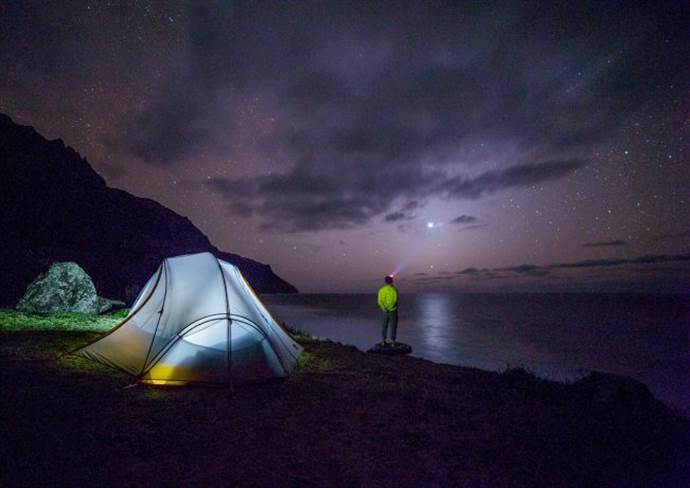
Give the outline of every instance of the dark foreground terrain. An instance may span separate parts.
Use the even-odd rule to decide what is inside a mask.
[[[127,376],[84,359],[60,354],[99,335],[93,332],[25,331],[0,330],[0,357],[2,372],[0,486],[70,485],[320,486],[593,486],[684,486],[689,468],[689,422],[652,398],[642,385],[596,374],[571,385],[542,381],[518,369],[501,374],[437,364],[409,357],[379,357],[332,343],[301,339],[306,351],[297,372],[287,381],[237,389],[231,393],[222,388],[123,388],[131,382]]]

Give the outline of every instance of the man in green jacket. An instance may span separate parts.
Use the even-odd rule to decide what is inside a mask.
[[[378,290],[377,302],[379,307],[383,313],[382,336],[382,343],[384,346],[387,342],[387,332],[389,324],[391,331],[391,341],[394,346],[396,342],[396,338],[398,315],[397,306],[398,308],[398,292],[394,285],[392,276],[386,276],[384,285]]]

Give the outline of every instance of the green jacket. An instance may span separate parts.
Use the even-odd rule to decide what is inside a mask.
[[[396,288],[391,284],[386,284],[380,288],[378,292],[377,302],[380,309],[385,312],[393,311],[397,309],[398,301],[398,292]]]

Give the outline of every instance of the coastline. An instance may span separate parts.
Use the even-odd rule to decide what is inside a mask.
[[[682,366],[687,363],[687,321],[681,320],[689,302],[672,297],[607,297],[595,294],[572,296],[552,295],[506,295],[435,293],[406,295],[398,329],[399,339],[413,347],[412,355],[436,362],[500,372],[510,368],[523,367],[537,376],[563,382],[573,382],[595,371],[631,377],[645,384],[656,398],[690,416],[690,384]],[[380,319],[370,295],[265,296],[273,314],[291,324],[297,324],[309,334],[352,345],[365,352],[380,338]]]
[[[2,477],[6,486],[53,483],[244,485],[414,486],[418,485],[498,486],[686,486],[690,455],[690,421],[654,398],[643,384],[628,378],[597,373],[570,384],[541,380],[518,368],[501,373],[436,363],[413,357],[381,357],[331,342],[295,336],[306,349],[294,374],[284,381],[239,388],[231,394],[219,388],[122,388],[131,382],[129,376],[84,359],[61,354],[98,333],[67,331],[12,331],[0,327],[3,372],[3,429],[11,455],[3,456]]]

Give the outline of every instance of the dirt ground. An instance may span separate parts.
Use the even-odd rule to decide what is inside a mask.
[[[690,429],[688,420],[656,401],[642,385],[597,374],[570,385],[540,380],[519,369],[501,374],[438,364],[410,357],[380,357],[340,345],[301,338],[306,350],[295,374],[287,380],[235,389],[200,387],[157,388],[142,386],[123,388],[132,382],[128,376],[82,358],[61,355],[98,335],[92,332],[0,331],[1,409],[1,486],[71,485],[308,486],[398,486],[547,487],[688,486],[687,475],[690,471]]]

